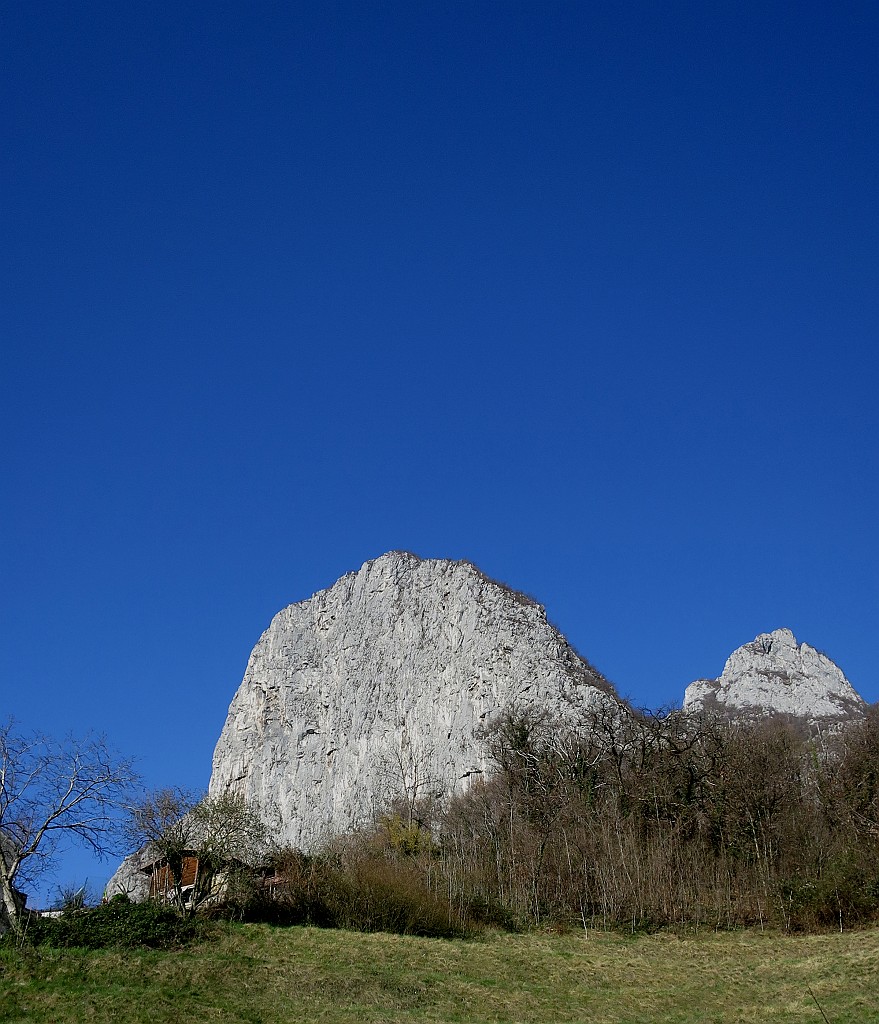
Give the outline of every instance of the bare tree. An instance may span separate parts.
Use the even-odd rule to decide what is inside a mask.
[[[121,758],[101,736],[57,740],[40,734],[23,732],[13,719],[0,727],[0,892],[3,914],[12,928],[20,928],[23,901],[17,889],[50,868],[63,846],[77,841],[102,857],[118,852],[119,812],[131,803],[139,781],[130,759]]]
[[[169,885],[169,896],[181,914],[191,914],[215,896],[218,877],[235,867],[246,871],[259,866],[272,850],[271,830],[259,813],[241,797],[231,794],[201,797],[180,789],[163,789],[151,794],[131,809],[127,831],[130,840],[145,845],[147,855],[160,865]],[[184,867],[189,858],[195,867],[192,880],[187,882]]]
[[[379,784],[377,797],[380,813],[389,811],[398,813],[408,826],[425,824],[420,819],[424,811],[429,811],[432,804],[442,796],[447,787],[439,776],[431,769],[436,760],[436,751],[434,745],[413,740],[404,729],[401,737],[390,741],[382,751],[376,761],[376,772]]]
[[[186,856],[191,853],[194,845],[192,813],[201,798],[187,790],[179,788],[166,788],[146,794],[142,800],[130,808],[126,829],[128,841],[134,846],[141,846],[142,860],[163,861],[171,884],[171,898],[181,912],[186,909],[183,891],[183,867]]]
[[[851,723],[837,740],[838,756],[829,794],[835,813],[848,821],[858,835],[868,840],[879,836],[879,703],[867,707],[867,713],[862,722]]]

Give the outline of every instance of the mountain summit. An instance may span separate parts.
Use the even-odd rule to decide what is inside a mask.
[[[306,848],[325,835],[359,826],[390,799],[413,801],[428,795],[452,793],[489,769],[485,727],[506,710],[531,708],[558,721],[576,721],[583,709],[599,701],[618,702],[611,686],[548,622],[542,605],[488,578],[470,563],[419,558],[406,552],[392,552],[363,565],[326,590],[280,611],[254,648],[215,750],[210,793],[239,793],[279,823],[282,840]]]
[[[704,710],[730,716],[744,713],[785,714],[812,721],[837,720],[862,716],[866,705],[838,666],[824,654],[804,643],[800,643],[788,628],[760,635],[731,654],[720,677],[714,680],[700,679],[687,686],[683,708],[688,711]]]

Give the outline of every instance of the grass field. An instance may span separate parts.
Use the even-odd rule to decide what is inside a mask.
[[[830,1024],[879,1021],[879,930],[824,935],[794,936],[755,932],[710,934],[685,939],[666,933],[630,937],[613,934],[523,935],[492,934],[478,940],[437,940],[303,928],[275,929],[264,926],[230,926],[214,941],[177,951],[0,951],[0,1021],[63,1024],[80,1021],[149,1024],[223,1021],[262,1024],[297,1022],[502,1022],[676,1022],[823,1022],[811,988]]]

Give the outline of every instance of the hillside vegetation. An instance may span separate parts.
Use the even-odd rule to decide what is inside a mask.
[[[730,723],[703,716],[646,714],[620,715],[610,707],[597,709],[578,732],[560,730],[551,721],[525,716],[501,720],[490,739],[495,772],[445,806],[411,800],[398,802],[397,818],[385,818],[369,848],[365,840],[350,842],[341,862],[350,872],[365,855],[381,855],[421,877],[426,886],[465,922],[482,919],[526,928],[560,922],[588,927],[720,929],[771,925],[789,931],[850,927],[879,921],[879,707],[839,731],[821,731],[779,718]]]
[[[159,904],[133,904],[121,895],[98,908],[73,907],[58,920],[27,917],[26,928],[0,942],[0,1021],[63,1024],[80,1020],[126,1024],[200,1021],[449,1022],[632,1022],[823,1021],[831,1023],[879,1021],[879,710],[872,708],[864,721],[822,736],[779,720],[736,724],[672,715],[595,716],[580,733],[563,732],[546,720],[523,717],[501,720],[490,738],[496,773],[447,804],[405,788],[374,824],[308,856],[296,850],[276,850],[269,873],[242,865],[227,874],[224,903],[203,916]]]

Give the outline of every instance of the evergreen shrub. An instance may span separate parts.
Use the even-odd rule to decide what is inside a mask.
[[[142,947],[165,948],[188,944],[204,936],[206,924],[200,920],[183,918],[173,910],[150,901],[136,904],[120,893],[107,903],[94,907],[69,910],[54,918],[32,915],[28,921],[25,932],[25,941],[33,945],[43,945],[58,948],[79,948],[96,949],[115,946],[127,948]]]

